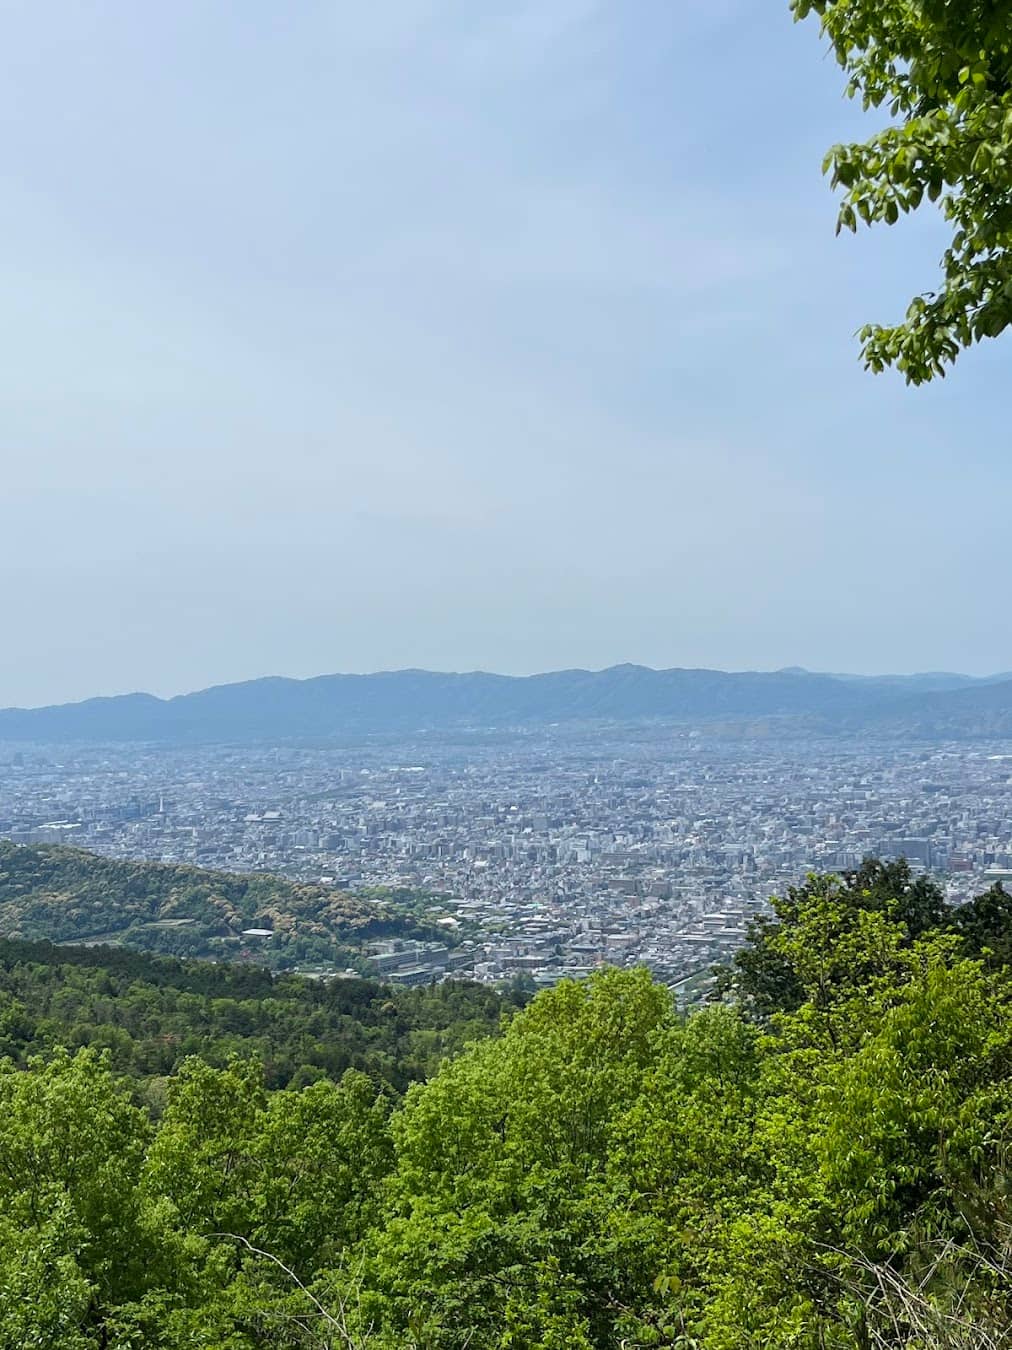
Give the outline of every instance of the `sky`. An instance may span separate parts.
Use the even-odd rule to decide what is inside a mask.
[[[877,126],[843,97],[843,79],[812,24],[793,25],[786,0],[386,0],[367,6],[332,0],[178,0],[158,6],[128,0],[7,0],[0,12],[0,579],[4,612],[0,705],[34,705],[139,689],[165,695],[248,677],[416,667],[520,673],[631,661],[656,666],[987,672],[1012,668],[1008,342],[973,350],[944,383],[918,390],[863,372],[854,333],[864,321],[898,319],[911,295],[934,285],[945,233],[932,216],[837,240],[834,198],[819,170],[825,148]]]

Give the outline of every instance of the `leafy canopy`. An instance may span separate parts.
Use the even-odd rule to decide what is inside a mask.
[[[865,142],[833,146],[824,162],[835,186],[843,190],[838,227],[856,231],[858,222],[892,224],[927,200],[937,203],[953,234],[941,261],[942,283],[938,290],[914,297],[902,322],[892,325],[869,324],[860,333],[866,366],[877,372],[888,366],[901,370],[909,383],[920,384],[943,374],[962,349],[985,337],[996,337],[1012,323],[1012,3],[1008,0],[791,0],[796,19],[816,14],[848,79],[848,94],[861,97],[866,109],[886,109],[893,121]]]
[[[644,970],[606,970],[542,993],[493,1033],[471,990],[381,991],[354,980],[311,991],[290,978],[90,949],[77,961],[37,944],[0,943],[0,1023],[12,1057],[0,1061],[0,1350],[515,1350],[979,1350],[1012,1344],[1012,899],[998,887],[958,908],[904,864],[869,861],[845,877],[812,875],[778,899],[725,980],[725,997],[685,1016]],[[118,1009],[125,1024],[154,1039],[200,1026],[199,1052],[152,1080],[147,1050],[58,1048],[63,1032]],[[428,1064],[451,1051],[432,1076],[399,1094],[391,1068],[422,1033]],[[311,1049],[357,1021],[363,1072]],[[411,1048],[405,1076],[427,1078]],[[276,1040],[257,1015],[281,1022]],[[276,1072],[281,1049],[296,1073]]]

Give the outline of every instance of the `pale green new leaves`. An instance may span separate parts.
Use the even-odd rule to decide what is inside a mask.
[[[937,204],[953,235],[941,261],[942,279],[939,289],[914,298],[903,321],[892,325],[869,324],[860,332],[866,366],[876,372],[893,365],[916,385],[943,374],[962,350],[981,338],[997,336],[1012,323],[1012,2],[1003,0],[791,0],[796,19],[816,14],[848,79],[848,94],[861,97],[865,107],[886,108],[894,122],[866,142],[833,147],[824,163],[834,185],[844,191],[837,229],[856,230],[859,222],[892,224],[927,201]]]

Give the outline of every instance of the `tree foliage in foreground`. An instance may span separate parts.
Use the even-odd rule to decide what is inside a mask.
[[[915,385],[944,373],[962,350],[982,338],[999,336],[1012,322],[1012,3],[1008,0],[791,0],[796,18],[817,15],[848,80],[848,94],[860,97],[866,108],[887,110],[891,122],[865,142],[834,146],[825,160],[834,185],[844,192],[838,227],[855,231],[859,222],[892,224],[927,201],[937,203],[952,233],[941,262],[942,280],[938,290],[913,298],[903,321],[892,325],[870,324],[860,333],[866,365],[877,372],[894,365]]]
[[[135,1081],[119,1077],[96,1050],[58,1051],[0,1072],[0,1347],[195,1347],[387,1350],[624,1350],[652,1346],[683,1350],[926,1350],[1011,1344],[1009,1147],[1012,1137],[1012,986],[1006,961],[1012,918],[1004,891],[951,911],[933,885],[899,865],[868,864],[850,878],[813,877],[789,893],[730,973],[727,997],[684,1018],[645,971],[603,970],[587,982],[565,982],[515,1014],[499,1036],[478,1039],[400,1097],[357,1070],[295,1090],[268,1090],[256,1061],[186,1062],[171,1078],[157,1119],[137,1104]]]

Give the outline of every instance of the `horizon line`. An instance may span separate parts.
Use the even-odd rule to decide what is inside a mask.
[[[625,661],[599,667],[570,666],[519,674],[476,668],[465,670],[439,670],[412,666],[363,671],[335,671],[303,676],[272,673],[224,681],[165,695],[137,689],[108,694],[103,693],[42,704],[0,705],[0,713],[39,712],[94,703],[141,699],[164,704],[221,690],[265,683],[303,684],[336,679],[374,679],[386,677],[413,675],[464,679],[478,677],[520,681],[563,675],[600,675],[622,670],[646,671],[653,674],[692,673],[734,676],[767,676],[780,675],[848,681],[875,681],[949,678],[963,680],[976,684],[1012,680],[1012,671],[996,671],[981,675],[949,670],[923,670],[908,672],[861,673],[812,670],[797,664],[767,669],[754,668],[730,669],[706,666],[653,666],[638,662]]]

